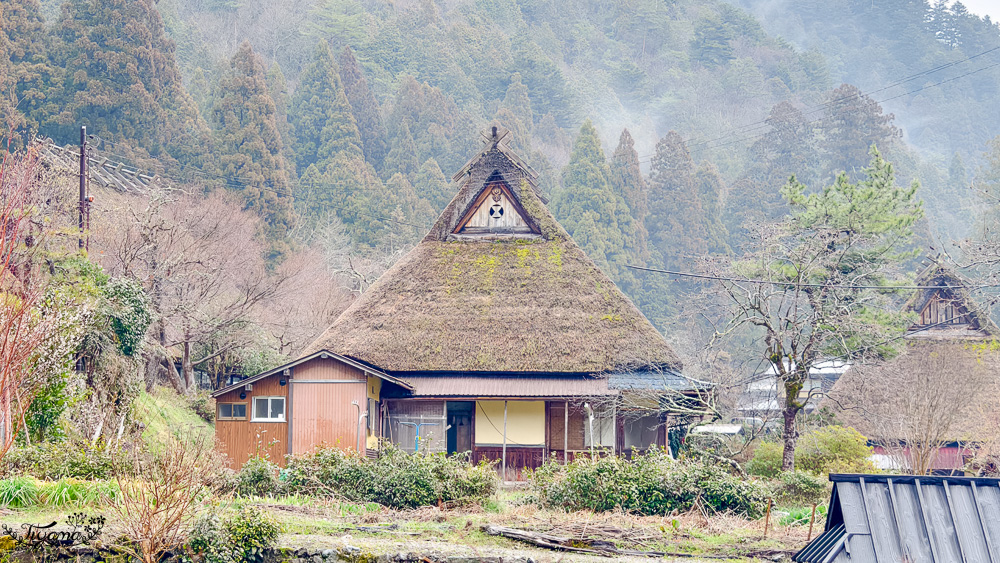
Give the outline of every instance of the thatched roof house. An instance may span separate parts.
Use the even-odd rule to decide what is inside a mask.
[[[547,209],[537,190],[537,175],[509,149],[496,128],[484,147],[454,177],[457,193],[422,241],[377,281],[292,363],[215,393],[228,403],[237,392],[245,398],[259,385],[276,378],[288,386],[288,454],[340,439],[345,448],[361,446],[330,430],[341,423],[326,418],[366,419],[367,449],[374,449],[381,437],[409,450],[471,451],[474,459],[501,458],[511,467],[535,467],[551,454],[565,458],[594,447],[623,451],[665,444],[666,411],[656,412],[657,396],[688,393],[706,387],[681,376],[681,362],[651,323],[575,243]],[[310,395],[308,413],[293,407],[306,390],[312,394],[331,387],[318,384],[358,382],[359,395],[350,403],[345,396],[318,401]],[[619,397],[624,393],[646,393],[653,412],[625,419]],[[230,454],[239,457],[245,446],[234,446]],[[593,427],[583,421],[593,413]]]
[[[841,423],[854,427],[873,441],[887,468],[948,473],[960,472],[973,452],[968,444],[978,442],[994,433],[993,414],[1000,405],[998,391],[1000,361],[995,344],[998,328],[972,298],[968,282],[946,266],[933,262],[917,276],[917,285],[922,286],[906,304],[906,310],[916,317],[905,337],[905,346],[898,356],[880,365],[855,366],[844,374],[828,394],[823,404],[834,412]]]

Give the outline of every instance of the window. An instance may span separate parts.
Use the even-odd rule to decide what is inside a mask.
[[[253,420],[259,422],[285,422],[285,397],[255,397],[253,400]]]
[[[247,403],[219,403],[217,417],[218,420],[245,420],[246,418]]]

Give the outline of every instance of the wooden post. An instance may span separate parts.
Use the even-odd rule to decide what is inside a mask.
[[[807,537],[807,542],[811,540],[811,536],[813,529],[815,519],[817,504],[813,502],[812,507],[812,512],[810,520],[809,529]]]
[[[768,531],[771,511],[772,507],[772,499],[768,498],[768,505],[766,513],[764,533],[763,536],[766,540]]]
[[[503,434],[502,457],[502,482],[506,482],[507,474],[506,445],[507,447],[507,430],[508,408],[508,401],[504,400],[504,415]]]
[[[87,135],[85,126],[81,126],[80,133],[80,151],[79,174],[79,196],[78,227],[79,231],[78,248],[82,251],[85,247],[84,237],[85,229],[85,217],[87,204],[86,200],[87,196],[87,187],[86,183],[87,173],[86,141]]]
[[[563,463],[565,466],[568,462],[568,418],[569,420],[568,411],[568,401],[564,401],[564,432],[563,455]]]

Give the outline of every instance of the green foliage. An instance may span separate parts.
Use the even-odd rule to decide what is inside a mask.
[[[695,26],[694,38],[691,44],[694,59],[708,65],[720,65],[726,63],[734,58],[734,52],[731,43],[734,38],[734,34],[728,25],[716,17],[712,16],[701,19]]]
[[[772,495],[774,499],[781,503],[809,504],[822,502],[828,498],[830,493],[830,485],[826,479],[804,471],[782,472],[779,478],[772,485]]]
[[[626,249],[627,241],[635,237],[635,224],[623,198],[614,191],[609,181],[610,171],[596,129],[588,119],[582,127],[574,144],[569,164],[563,171],[563,187],[553,195],[551,207],[554,213],[575,241],[609,276],[618,279],[625,275],[630,256]]]
[[[115,448],[105,448],[103,443],[93,447],[89,442],[48,442],[26,447],[14,447],[3,458],[4,474],[28,475],[45,480],[54,480],[69,478],[82,480],[109,479],[112,475],[115,457],[121,455]],[[127,460],[121,459],[122,464]]]
[[[411,508],[434,505],[440,502],[481,502],[495,493],[498,485],[498,478],[491,464],[470,465],[465,457],[440,454],[408,454],[389,445],[385,445],[378,458],[373,460],[351,454],[335,448],[321,448],[310,454],[289,458],[287,466],[288,490],[294,493],[333,494],[355,502],[375,502],[391,508]]]
[[[796,450],[798,468],[820,475],[832,473],[873,473],[877,471],[869,458],[873,453],[873,449],[867,445],[867,439],[854,428],[838,426],[827,426],[803,434],[800,438]]]
[[[37,483],[32,477],[15,477],[6,479],[0,480],[0,505],[9,508],[26,508],[34,506],[39,502],[39,488]]]
[[[208,423],[214,423],[216,412],[214,400],[208,392],[196,392],[187,400],[192,411]]]
[[[775,442],[761,442],[756,446],[752,459],[746,464],[746,470],[749,474],[763,477],[772,478],[776,477],[781,474],[782,458],[782,445]]]
[[[768,497],[766,488],[757,481],[740,479],[719,466],[689,461],[675,461],[662,451],[654,451],[630,460],[615,456],[601,457],[593,460],[580,458],[565,466],[551,460],[532,474],[529,484],[543,506],[573,510],[609,511],[618,509],[642,515],[665,515],[675,511],[687,511],[697,502],[715,511],[732,511],[750,518],[757,518],[763,514]]]
[[[800,525],[808,526],[813,516],[812,507],[797,507],[790,510],[787,515],[783,516],[779,521],[779,525],[783,526]],[[814,524],[821,523],[825,520],[827,509],[827,505],[819,505],[816,507]]]
[[[64,478],[53,482],[39,481],[31,477],[13,477],[0,480],[0,506],[7,508],[31,508],[37,506],[57,508],[67,508],[100,505],[116,495],[118,490],[113,481],[85,481],[69,478]]]
[[[387,132],[383,122],[381,109],[350,47],[345,47],[340,58],[340,75],[346,97],[350,104],[351,111],[357,125],[363,148],[365,160],[378,169],[388,150]]]
[[[117,277],[110,279],[102,289],[103,296],[109,306],[108,316],[111,329],[115,336],[119,351],[123,356],[131,357],[140,352],[148,329],[152,322],[153,316],[149,299],[141,283],[132,278]]]
[[[321,168],[339,155],[362,156],[362,142],[358,128],[345,93],[333,54],[325,41],[321,41],[317,47],[313,63],[303,72],[299,86],[295,91],[289,116],[296,140],[295,150],[297,168],[304,170],[315,163]]]
[[[279,467],[267,459],[260,457],[252,457],[242,466],[233,478],[233,487],[235,494],[245,497],[253,496],[264,497],[273,495],[280,491],[281,485],[278,479]]]
[[[188,541],[187,549],[195,555],[203,557],[206,563],[254,563],[262,561],[267,550],[273,548],[281,531],[280,525],[263,509],[252,506],[244,506],[228,517],[224,517],[218,507],[206,511],[194,522]]]
[[[241,191],[249,207],[266,218],[273,256],[279,255],[287,250],[287,243],[283,242],[294,220],[291,189],[283,156],[283,147],[276,116],[277,111],[268,89],[263,63],[248,42],[244,42],[230,61],[229,67],[217,85],[212,120],[215,126],[218,147],[221,152],[220,166],[229,186]]]

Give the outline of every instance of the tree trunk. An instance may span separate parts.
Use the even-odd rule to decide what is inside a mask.
[[[782,471],[793,471],[795,460],[795,448],[798,436],[796,421],[796,416],[799,409],[794,405],[786,404],[783,410],[784,425],[783,432],[783,444]]]
[[[166,370],[168,378],[173,386],[179,394],[183,395],[187,393],[187,390],[184,384],[184,381],[178,372],[176,366],[171,358],[167,357],[162,360],[166,363]]]
[[[189,341],[185,341],[183,345],[182,366],[185,386],[188,394],[193,394],[196,390],[196,385],[194,377],[194,371],[190,351],[191,346]]]

